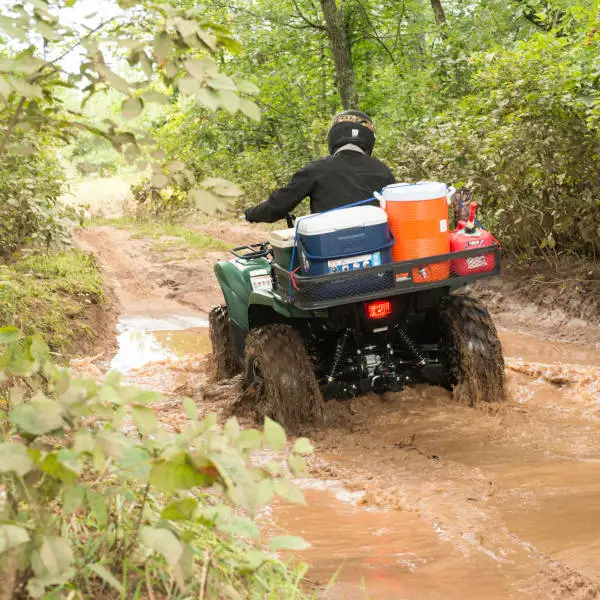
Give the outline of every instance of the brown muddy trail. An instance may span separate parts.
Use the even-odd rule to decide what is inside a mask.
[[[470,408],[455,403],[448,391],[428,386],[411,387],[400,393],[327,403],[327,425],[309,432],[317,451],[310,464],[311,478],[301,481],[309,506],[275,504],[262,515],[263,527],[303,536],[313,546],[298,557],[310,564],[309,581],[322,586],[340,569],[336,582],[320,595],[334,600],[555,598],[584,600],[600,597],[600,345],[600,328],[578,322],[572,333],[578,343],[568,342],[568,326],[558,331],[531,306],[522,307],[507,300],[497,321],[505,353],[510,397],[504,404]],[[209,347],[206,326],[207,311],[221,300],[211,265],[225,254],[212,252],[188,262],[180,256],[159,253],[127,232],[106,226],[79,231],[78,242],[98,256],[120,302],[119,351],[110,364],[124,371],[127,380],[162,390],[168,399],[155,410],[168,427],[179,428],[185,421],[179,399],[183,394],[195,397],[203,410],[220,412],[229,406],[239,392],[237,382],[219,386],[206,385]],[[247,225],[226,223],[205,226],[203,231],[230,243],[260,241],[262,230]],[[79,362],[79,367],[99,373],[109,365]]]

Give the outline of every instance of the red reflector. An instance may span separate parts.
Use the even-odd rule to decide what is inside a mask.
[[[392,313],[392,303],[388,300],[378,300],[365,305],[367,313],[368,319],[379,319],[384,318],[388,316]]]

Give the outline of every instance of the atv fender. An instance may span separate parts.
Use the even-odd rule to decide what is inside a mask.
[[[226,302],[229,318],[239,329],[246,331],[250,329],[250,311],[252,306],[259,306],[271,309],[285,319],[315,317],[314,311],[306,311],[299,309],[279,296],[274,290],[252,290],[251,276],[257,272],[269,274],[271,269],[270,263],[264,259],[253,259],[251,260],[235,260],[218,262],[214,269]]]

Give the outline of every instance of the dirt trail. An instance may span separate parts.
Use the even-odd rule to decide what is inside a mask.
[[[346,403],[330,402],[327,406],[328,425],[310,433],[318,451],[310,466],[312,478],[302,482],[310,506],[275,505],[261,517],[267,528],[303,535],[313,546],[300,557],[311,564],[310,580],[323,585],[341,565],[339,579],[324,596],[333,599],[399,599],[529,598],[588,599],[600,597],[600,349],[594,348],[600,330],[577,327],[577,337],[587,345],[553,341],[550,326],[543,338],[527,333],[523,319],[515,319],[522,331],[511,330],[510,319],[501,319],[501,335],[505,350],[510,398],[504,405],[475,408],[457,405],[445,390],[424,386],[410,387],[402,393],[362,397]],[[186,263],[155,256],[148,244],[112,228],[90,228],[79,233],[80,241],[97,254],[122,304],[120,351],[115,360],[130,381],[162,389],[172,398],[158,409],[162,421],[176,429],[185,423],[177,397],[183,393],[195,395],[203,409],[221,411],[240,393],[235,381],[219,387],[205,387],[208,346],[205,320],[207,310],[221,297],[211,270],[218,253]],[[214,224],[210,234],[231,242],[260,240],[265,233],[255,228]]]

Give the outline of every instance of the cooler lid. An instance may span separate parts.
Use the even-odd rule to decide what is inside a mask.
[[[384,210],[376,206],[370,205],[347,208],[343,208],[323,213],[315,214],[299,219],[298,228],[299,235],[321,235],[355,227],[372,226],[387,223],[388,219],[387,214]]]
[[[270,241],[271,245],[278,248],[288,248],[293,247],[294,243],[295,231],[294,227],[289,229],[271,231]]]
[[[423,181],[414,184],[408,183],[399,183],[386,186],[382,191],[383,198],[387,201],[413,201],[439,199],[447,196],[449,191],[445,183],[435,182]]]

